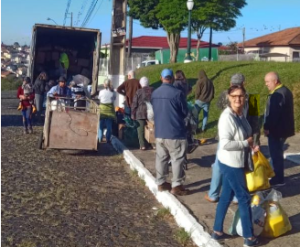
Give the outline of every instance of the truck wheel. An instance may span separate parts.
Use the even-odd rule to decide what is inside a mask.
[[[43,149],[43,142],[44,140],[43,135],[43,131],[40,135],[38,142],[38,149],[41,149],[39,150]]]

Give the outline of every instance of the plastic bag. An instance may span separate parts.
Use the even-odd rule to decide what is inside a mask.
[[[289,219],[286,213],[278,202],[267,202],[265,206],[267,213],[266,221],[263,229],[262,236],[272,238],[280,236],[284,234],[292,229]]]
[[[252,172],[246,172],[246,178],[248,190],[251,192],[259,190],[262,190],[270,188],[269,178],[273,177],[275,175],[269,163],[262,153],[260,152],[256,152],[252,157],[254,165],[254,171]]]
[[[147,119],[150,121],[154,121],[154,114],[153,107],[151,103],[147,101],[145,101],[145,102],[147,109]]]
[[[252,205],[251,208],[252,214],[253,232],[254,236],[259,236],[262,232],[264,228],[266,217],[266,210],[262,207],[259,205]],[[243,231],[241,221],[241,219],[240,218],[237,222],[236,227],[236,231],[238,235],[243,236]]]
[[[90,82],[90,81],[91,80],[86,77],[80,74],[73,76],[73,82],[74,80],[75,84],[79,85],[77,84],[83,84],[83,86],[88,86]]]

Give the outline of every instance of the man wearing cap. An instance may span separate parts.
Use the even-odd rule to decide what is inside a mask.
[[[216,158],[215,162],[212,167],[212,177],[210,185],[210,190],[205,196],[206,200],[213,203],[218,202],[221,189],[222,181],[222,176],[220,172],[218,159]],[[246,101],[243,113],[246,117],[252,129],[252,133],[254,142],[254,147],[260,144],[259,138],[260,138],[259,116],[255,115],[249,114],[249,104],[248,102],[249,98],[249,94],[247,93]],[[222,111],[227,107],[229,103],[227,95],[227,89],[221,93],[221,94],[218,100],[217,105]],[[232,76],[230,82],[230,86],[237,85],[244,86],[245,78],[243,74],[237,73]],[[237,202],[235,196],[233,200],[235,204]]]
[[[130,116],[131,116],[131,107],[134,96],[137,90],[141,88],[140,84],[138,79],[135,79],[135,74],[133,70],[130,70],[128,73],[128,80],[127,80],[120,85],[117,89],[117,92],[122,95],[125,96],[126,100],[125,109],[125,113]]]
[[[180,90],[174,87],[172,84],[174,80],[173,75],[173,71],[169,69],[164,69],[161,74],[162,85],[152,93],[151,102],[153,106],[156,143],[156,180],[159,191],[171,190],[171,193],[177,195],[187,195],[189,191],[183,187],[184,177],[184,172],[183,167],[187,148],[186,129],[184,120],[188,112],[187,104],[184,93]],[[172,181],[172,185],[166,181],[168,174],[168,163],[171,158],[173,178]]]
[[[264,120],[264,133],[268,138],[268,143],[272,164],[275,174],[275,176],[270,180],[270,184],[274,186],[281,186],[285,185],[284,176],[284,152],[283,147],[285,140],[295,134],[294,118],[293,105],[293,95],[291,91],[285,86],[281,82],[279,76],[276,72],[268,72],[265,77],[265,84],[269,91],[265,113]]]
[[[71,97],[71,91],[66,85],[66,81],[65,77],[61,76],[58,81],[59,82],[58,85],[52,87],[48,93],[47,92],[47,97],[51,96],[52,97]]]

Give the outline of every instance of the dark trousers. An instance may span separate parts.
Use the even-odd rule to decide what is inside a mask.
[[[271,160],[272,165],[275,173],[275,177],[272,178],[272,182],[277,183],[283,183],[284,181],[284,151],[283,149],[284,143],[286,139],[282,138],[277,138],[270,136],[268,136],[268,143]]]
[[[251,198],[247,188],[244,168],[234,168],[226,165],[220,162],[219,165],[220,171],[222,175],[222,191],[220,199],[217,207],[215,221],[213,229],[216,231],[223,232],[223,225],[226,214],[229,206],[235,194],[238,201],[239,207],[240,216],[243,230],[243,237],[248,238],[253,237],[252,214],[250,204]]]
[[[145,128],[146,120],[142,119],[138,120],[137,119],[138,124],[139,124],[137,128],[138,137],[139,141],[139,144],[141,148],[144,147],[146,147],[145,144],[146,146],[146,142],[144,137],[145,133],[144,128]]]

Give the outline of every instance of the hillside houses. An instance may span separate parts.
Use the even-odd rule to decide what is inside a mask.
[[[26,76],[26,74],[28,66],[28,62],[30,47],[25,45],[23,46],[12,46],[6,45],[2,43],[1,46],[1,77],[4,77],[9,74],[13,74],[17,77],[21,77]]]

